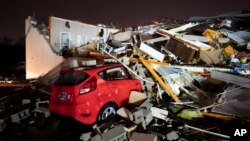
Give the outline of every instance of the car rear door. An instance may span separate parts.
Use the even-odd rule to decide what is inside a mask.
[[[140,88],[140,84],[139,81],[137,81],[133,80],[127,70],[122,66],[118,66],[118,67],[111,68],[106,70],[106,80],[108,88],[110,92],[116,99],[117,104],[120,106],[127,103],[129,98],[130,92],[131,90],[135,90],[139,88]]]

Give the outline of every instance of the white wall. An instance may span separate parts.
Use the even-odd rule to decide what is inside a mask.
[[[27,79],[37,78],[44,75],[64,61],[63,56],[58,56],[54,53],[52,51],[48,43],[45,39],[43,35],[39,33],[39,31],[30,24],[31,19],[29,16],[25,21],[26,44],[26,79]]]
[[[61,34],[64,33],[69,34],[69,48],[76,47],[80,47],[81,45],[85,45],[87,42],[98,39],[98,34],[102,28],[104,32],[103,37],[105,40],[108,37],[110,32],[112,32],[113,33],[118,31],[117,29],[111,28],[101,27],[94,25],[83,23],[82,22],[69,20],[56,17],[50,17],[50,42],[52,46],[56,52],[60,53],[62,48],[61,41]]]

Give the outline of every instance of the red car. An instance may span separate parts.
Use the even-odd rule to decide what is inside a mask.
[[[116,109],[128,103],[129,96],[131,91],[140,91],[142,90],[140,81],[136,79],[132,79],[131,75],[125,67],[119,64],[114,65],[106,66],[88,69],[73,69],[65,70],[61,71],[59,78],[55,81],[52,87],[52,93],[50,98],[49,107],[50,112],[74,118],[79,121],[85,124],[92,124],[97,121],[101,121],[112,115],[116,114]]]

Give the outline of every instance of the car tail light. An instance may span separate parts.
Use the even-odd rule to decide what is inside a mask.
[[[85,82],[85,83],[80,89],[80,94],[84,94],[92,91],[96,89],[97,85],[97,79],[94,77],[91,78]]]

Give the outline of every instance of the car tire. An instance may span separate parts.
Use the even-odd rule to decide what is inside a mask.
[[[100,121],[104,121],[106,119],[110,117],[112,117],[116,115],[116,112],[117,108],[115,104],[106,104],[101,110],[99,113],[98,118],[99,123]]]

